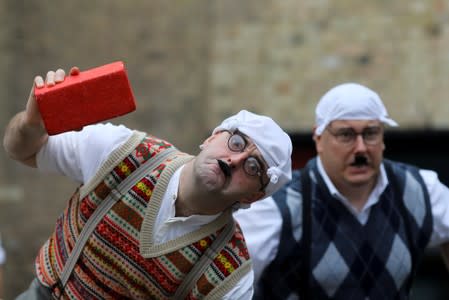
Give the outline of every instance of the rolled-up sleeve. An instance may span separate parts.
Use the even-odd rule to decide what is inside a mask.
[[[266,266],[271,263],[276,256],[279,243],[282,223],[282,218],[279,210],[272,197],[268,197],[268,198],[255,202],[247,209],[241,209],[234,213],[234,215],[241,227],[248,247],[252,262],[254,272],[255,282],[257,282]]]
[[[432,213],[433,217],[433,231],[430,242],[429,246],[433,247],[449,241],[449,188],[440,181],[436,172],[429,170],[421,170],[420,173],[427,187],[429,193]]]
[[[125,141],[131,136],[132,131],[124,126],[117,126],[110,123],[105,124],[100,124],[85,126],[82,131],[74,131],[52,136],[49,138],[47,143],[41,148],[36,157],[38,169],[44,173],[54,173],[66,176],[80,183],[87,182],[93,175],[101,164],[111,152]]]

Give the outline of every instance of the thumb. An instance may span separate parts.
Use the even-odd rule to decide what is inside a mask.
[[[37,101],[35,96],[35,92],[34,92],[36,88],[39,88],[38,84],[34,81],[27,101],[26,108],[26,116],[27,120],[29,123],[38,124],[42,124],[43,122],[39,109]]]

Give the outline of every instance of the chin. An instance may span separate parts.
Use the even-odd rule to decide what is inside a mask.
[[[199,170],[200,171],[196,173],[197,182],[210,191],[218,190],[222,188],[224,184],[224,179],[222,175],[218,173],[218,171],[212,168],[204,168]]]
[[[370,175],[366,174],[352,175],[347,177],[347,181],[351,183],[352,185],[361,186],[371,183],[374,179],[374,177],[372,173],[368,174]]]
[[[202,176],[201,178],[200,176],[200,181],[203,186],[206,190],[211,192],[214,191],[220,190],[223,188],[224,182],[219,178],[215,176]]]
[[[205,189],[209,191],[213,191],[218,189],[218,182],[213,180],[207,179],[202,181],[202,184]]]

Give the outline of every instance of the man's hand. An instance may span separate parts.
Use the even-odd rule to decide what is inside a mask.
[[[59,68],[55,71],[48,71],[46,75],[45,82],[41,75],[34,78],[34,83],[31,90],[27,103],[26,108],[25,118],[24,122],[30,125],[35,126],[41,126],[45,131],[42,118],[40,114],[34,93],[34,89],[37,88],[37,89],[42,88],[45,86],[50,87],[55,86],[55,85],[64,81],[66,75],[64,70]],[[80,71],[78,67],[72,67],[70,71],[70,76],[78,75]]]
[[[45,80],[40,76],[36,76],[29,96],[27,102],[25,110],[15,115],[10,121],[5,131],[3,142],[4,148],[10,157],[32,167],[36,167],[36,155],[42,146],[47,141],[48,137],[38,106],[34,93],[35,88],[39,89],[45,86],[50,87],[55,85],[64,81],[65,77],[65,72],[62,68],[55,71],[49,71],[46,76]],[[73,67],[70,72],[70,75],[75,75],[79,73],[78,67]]]

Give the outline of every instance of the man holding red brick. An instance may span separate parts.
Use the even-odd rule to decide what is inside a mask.
[[[271,195],[290,180],[292,143],[288,135],[270,118],[243,110],[225,120],[213,130],[211,135],[202,142],[198,155],[192,156],[178,150],[170,143],[146,133],[110,124],[89,125],[82,129],[49,136],[47,132],[32,91],[25,110],[17,114],[8,124],[4,138],[4,147],[11,158],[44,172],[56,172],[80,183],[57,222],[54,232],[40,250],[36,260],[36,278],[28,290],[17,299],[46,299],[52,296],[76,299],[250,299],[252,295],[253,274],[251,262],[242,232],[233,219],[232,212],[241,205],[247,205]],[[39,76],[35,78],[36,88],[42,88],[64,83],[65,71],[48,72],[45,80]]]

